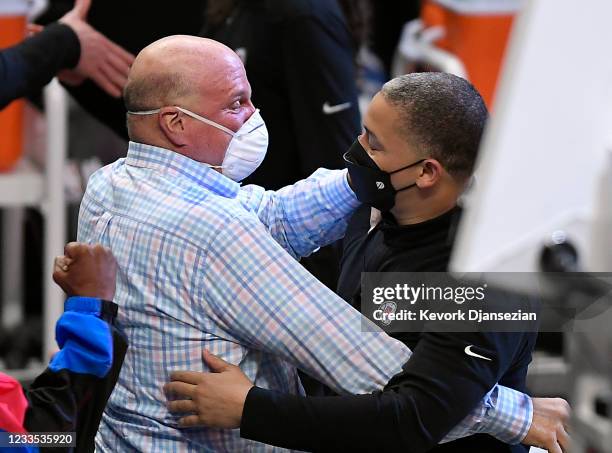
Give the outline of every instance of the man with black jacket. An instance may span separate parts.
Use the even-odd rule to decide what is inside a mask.
[[[411,359],[383,391],[370,395],[319,398],[284,395],[255,387],[234,367],[208,354],[204,357],[215,374],[181,372],[174,374],[167,391],[191,399],[169,402],[171,410],[196,413],[184,419],[187,425],[198,424],[227,428],[240,426],[242,437],[289,448],[313,451],[389,451],[516,452],[527,451],[525,446],[506,444],[488,435],[479,434],[436,447],[445,434],[497,383],[525,392],[525,379],[536,335],[531,333],[445,333],[426,330],[415,334],[405,334],[400,338],[414,351]],[[452,249],[454,227],[459,212],[457,201],[471,176],[487,115],[486,107],[477,91],[465,80],[446,74],[413,74],[390,81],[374,99],[364,120],[364,132],[345,157],[354,190],[364,206],[356,212],[347,230],[339,293],[347,302],[359,305],[360,272],[395,272],[446,271]],[[565,426],[569,410],[564,400],[534,400],[534,418],[523,443],[541,446],[558,453],[567,448],[569,442]]]

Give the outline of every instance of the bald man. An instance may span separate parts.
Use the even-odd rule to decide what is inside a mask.
[[[301,267],[296,259],[340,238],[358,201],[348,185],[346,171],[320,171],[306,180],[275,193],[253,186],[241,188],[239,182],[251,173],[264,158],[268,139],[264,122],[250,101],[251,91],[242,63],[232,50],[214,41],[180,35],[163,39],[142,50],[133,64],[124,93],[131,141],[126,157],[92,175],[81,206],[78,237],[82,242],[103,244],[111,249],[119,264],[116,299],[121,308],[118,324],[127,337],[130,346],[116,387],[108,403],[96,441],[98,451],[275,451],[272,447],[239,438],[239,430],[182,429],[167,409],[163,387],[172,371],[182,369],[205,370],[201,355],[202,347],[240,367],[258,386],[296,394],[303,393],[296,366],[341,393],[363,393],[381,389],[409,358],[409,349],[385,335],[361,332],[361,316]]]
[[[268,140],[266,126],[251,101],[251,89],[242,63],[234,52],[219,43],[201,38],[176,36],[155,42],[137,55],[124,92],[131,140],[126,157],[92,175],[81,206],[78,240],[110,247],[119,265],[116,301],[121,308],[117,323],[130,345],[116,388],[105,411],[96,440],[97,451],[275,451],[279,449],[241,438],[239,430],[183,427],[167,409],[163,387],[173,370],[207,371],[201,356],[202,347],[241,369],[258,387],[294,394],[304,393],[295,368],[299,368],[341,394],[360,394],[381,390],[409,359],[411,351],[382,332],[362,331],[364,317],[304,270],[296,260],[344,236],[348,220],[360,204],[348,183],[346,171],[317,170],[310,178],[274,193],[255,186],[241,187],[240,182],[256,169],[265,156]],[[452,439],[498,426],[506,414],[501,403],[494,411],[488,396],[446,439]],[[506,401],[503,391],[513,391],[499,387],[499,401]]]

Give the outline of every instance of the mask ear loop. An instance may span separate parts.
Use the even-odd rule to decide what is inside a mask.
[[[422,163],[423,162],[427,160],[427,158],[424,158],[412,164],[408,165],[404,167],[389,173],[389,175],[391,175],[395,174],[404,170],[412,167]]]
[[[202,122],[218,129],[224,132],[233,137],[235,137],[236,133],[228,128],[195,113],[181,107],[177,106],[172,106],[172,107],[189,116]],[[148,115],[157,114],[162,110],[160,109],[153,109],[155,110],[139,111],[134,112],[129,110],[127,113],[133,115],[137,115],[144,116]]]
[[[427,158],[426,158],[419,160],[419,161],[407,166],[393,172],[389,173],[389,175],[391,175],[412,167],[422,163],[423,162],[427,160]],[[418,185],[417,184],[416,182],[404,188],[395,191],[398,193],[412,188]]]
[[[176,106],[172,106],[175,108],[185,114],[193,118],[205,123],[222,131],[228,134],[234,138],[237,137],[235,133],[229,129],[197,114],[186,109]],[[139,111],[134,112],[130,111],[126,112],[131,115],[147,116],[148,115],[158,114],[162,109],[153,109],[155,110]],[[218,166],[208,165],[209,168],[214,169],[221,169],[226,168],[222,166]]]
[[[236,133],[228,128],[208,119],[188,110],[177,106],[173,106],[178,110],[187,115],[202,122],[218,129],[224,132],[233,137],[235,137]]]

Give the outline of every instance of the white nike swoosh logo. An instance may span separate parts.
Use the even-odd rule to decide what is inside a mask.
[[[335,114],[348,109],[351,108],[352,104],[351,102],[340,104],[333,106],[330,105],[327,101],[323,106],[323,113],[327,115],[330,115]]]
[[[488,361],[492,361],[492,359],[490,358],[485,357],[474,352],[470,349],[474,346],[470,345],[469,345],[464,350],[467,355],[473,357],[483,359]]]

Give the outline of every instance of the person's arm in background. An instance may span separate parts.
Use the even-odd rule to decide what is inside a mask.
[[[288,114],[292,116],[302,175],[309,175],[319,168],[344,169],[343,155],[361,132],[361,123],[356,82],[357,73],[354,48],[350,33],[337,2],[317,2],[308,8],[322,8],[326,11],[307,11],[287,20],[283,27],[282,41],[285,76],[291,110]]]
[[[0,110],[14,100],[24,96],[33,91],[41,88],[49,82],[60,70],[76,66],[80,56],[80,47],[78,38],[74,32],[69,26],[62,24],[52,24],[36,35],[28,38],[18,45],[0,51]]]
[[[166,2],[146,2],[146,11],[144,11],[142,2],[118,0],[94,0],[87,20],[93,28],[132,54],[136,54],[146,46],[163,37],[177,34],[197,35],[202,26],[204,0],[181,0],[180,8],[169,8]],[[64,85],[71,96],[90,114],[122,138],[128,140],[123,100],[109,95],[91,80],[87,80],[77,85]],[[48,0],[49,7],[38,20],[40,24],[48,24],[59,19],[72,5],[74,0]],[[146,12],[146,21],[142,18]]]
[[[127,343],[123,335],[116,330],[114,323],[118,307],[110,301],[114,298],[117,265],[110,251],[98,245],[90,246],[84,244],[72,243],[65,247],[65,256],[57,258],[53,277],[69,297],[65,303],[65,311],[56,326],[56,337],[60,350],[52,359],[47,368],[33,383],[25,393],[28,404],[23,423],[24,429],[30,432],[76,432],[76,451],[93,451],[94,439],[104,408],[116,382],[127,348]]]
[[[86,23],[86,17],[92,0],[77,0],[74,8],[60,19],[58,23],[49,26],[20,44],[0,52],[0,109],[11,101],[43,87],[55,76],[72,67],[71,73],[63,73],[70,81],[75,82],[90,78],[111,96],[119,97],[127,79],[127,73],[133,60],[133,56],[106,38]]]
[[[270,234],[289,254],[298,259],[309,255],[317,249],[344,237],[348,222],[351,216],[360,204],[349,184],[346,170],[331,170],[319,169],[310,177],[277,191],[266,191],[258,186],[247,186],[241,191],[239,196],[247,208],[255,212]]]

